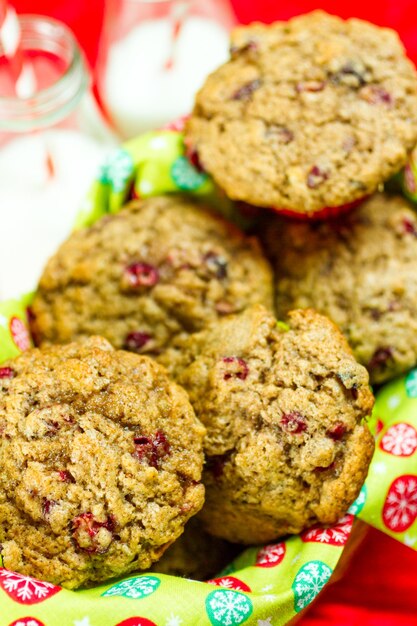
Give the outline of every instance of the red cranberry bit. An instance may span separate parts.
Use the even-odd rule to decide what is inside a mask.
[[[205,172],[204,167],[202,166],[198,152],[195,146],[188,140],[184,138],[185,151],[185,155],[188,160],[193,166],[196,169],[200,172]]]
[[[73,538],[78,547],[88,553],[104,553],[108,548],[108,546],[100,546],[96,538],[101,528],[105,528],[108,532],[113,533],[115,526],[115,521],[114,516],[110,515],[105,522],[99,522],[95,520],[93,514],[89,512],[87,513],[83,513],[73,519],[72,524]]]
[[[8,367],[4,367],[0,368],[0,379],[12,378],[15,376],[15,372],[12,368]]]
[[[343,437],[346,432],[346,427],[342,422],[338,422],[338,423],[326,432],[327,436],[335,441],[339,441]]]
[[[389,347],[379,347],[374,353],[371,359],[368,364],[368,367],[372,369],[378,368],[382,368],[386,366],[388,361],[393,358],[393,349]]]
[[[47,499],[48,498],[43,498],[42,505],[42,514],[45,519],[48,518],[50,513],[52,509],[57,503],[56,501]]]
[[[168,456],[170,452],[170,445],[165,435],[162,431],[157,431],[153,437],[143,436],[135,436],[134,439],[135,449],[134,456],[141,461],[144,460],[151,466],[158,469],[160,460],[166,456]]]
[[[140,352],[144,348],[151,338],[151,335],[143,332],[135,331],[128,334],[125,339],[124,348],[130,351],[136,352]]]
[[[283,415],[280,422],[283,429],[290,434],[299,434],[306,431],[307,427],[306,418],[302,414],[297,411],[292,411],[292,412],[284,414]]]
[[[295,88],[297,93],[310,92],[314,93],[315,92],[319,92],[325,89],[326,83],[325,81],[306,81],[297,83]]]
[[[315,165],[309,170],[307,177],[307,185],[310,189],[314,189],[318,187],[329,178],[329,173],[326,171]]]
[[[227,371],[224,373],[223,378],[225,380],[229,380],[232,378],[237,378],[241,380],[245,380],[249,372],[249,368],[245,360],[239,357],[226,357],[222,359],[223,363],[228,364]]]
[[[408,218],[404,218],[402,222],[404,231],[404,233],[411,234],[416,237],[417,237],[417,233],[416,224],[412,220]]]
[[[220,280],[227,278],[227,269],[228,263],[224,257],[213,252],[209,252],[204,256],[204,260],[205,264],[212,274],[213,273]]]
[[[394,102],[392,95],[387,91],[383,88],[377,85],[369,85],[362,88],[359,93],[361,99],[367,102],[372,105],[386,105],[391,108]]]
[[[75,483],[75,479],[74,478],[70,472],[66,470],[62,470],[58,472],[59,476],[59,480],[63,481],[61,482],[71,483]]]
[[[255,91],[261,86],[261,82],[258,78],[254,80],[247,83],[237,90],[236,90],[232,96],[232,100],[248,100],[254,91]]]
[[[127,266],[125,271],[128,279],[129,285],[135,288],[143,286],[146,287],[153,287],[159,280],[159,271],[153,266],[146,263],[137,262]]]

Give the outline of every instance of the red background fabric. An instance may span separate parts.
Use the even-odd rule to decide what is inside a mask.
[[[375,530],[371,530],[363,546],[354,557],[343,579],[327,588],[300,623],[305,626],[417,626],[417,552],[405,547]],[[417,63],[417,0],[336,0],[231,0],[239,22],[246,23],[255,20],[270,22],[276,19],[287,19],[292,16],[318,8],[346,17],[358,17],[370,20],[379,25],[389,26],[397,30],[406,46],[409,56]],[[99,41],[105,7],[105,0],[10,0],[20,13],[40,13],[63,20],[73,29],[93,68],[97,60]]]

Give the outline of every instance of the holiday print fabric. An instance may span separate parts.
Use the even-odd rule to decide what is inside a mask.
[[[91,589],[71,591],[0,568],[0,613],[2,626],[161,626],[281,626],[309,605],[329,581],[354,527],[355,516],[396,538],[412,548],[417,549],[417,368],[406,376],[387,385],[379,392],[371,422],[376,441],[375,453],[365,485],[345,516],[332,526],[312,528],[303,533],[269,545],[249,548],[216,577],[204,583],[163,575],[141,573]],[[202,196],[224,214],[243,226],[247,223],[234,204],[227,200],[216,189],[209,177],[186,157],[180,125],[147,134],[129,142],[106,159],[80,213],[76,227],[91,225],[104,214],[117,212],[129,198],[181,191]],[[32,345],[26,323],[30,295],[21,300],[0,303],[0,363]],[[410,194],[413,181],[414,160],[406,172]]]

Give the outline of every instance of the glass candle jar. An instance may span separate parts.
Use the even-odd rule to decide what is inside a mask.
[[[159,128],[191,111],[194,95],[208,74],[228,58],[229,42],[229,32],[234,23],[234,16],[227,0],[115,0],[108,3],[108,13],[105,21],[98,82],[101,99],[110,120],[122,138],[130,138],[142,132]]]
[[[112,136],[104,124],[89,88],[89,77],[79,48],[70,30],[60,22],[37,16],[21,16],[20,21],[20,55],[26,68],[26,78],[31,83],[30,94],[22,98],[16,96],[16,78],[12,70],[13,61],[6,57],[4,49],[0,46],[0,300],[15,297],[34,288],[41,273],[44,264],[56,247],[69,233],[83,197],[92,181],[108,145],[112,143]]]

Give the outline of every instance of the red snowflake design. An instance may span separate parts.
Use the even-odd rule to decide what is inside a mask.
[[[24,351],[30,348],[31,344],[29,333],[25,325],[21,319],[17,317],[12,317],[9,324],[10,333],[11,333],[13,341],[17,347],[20,351]]]
[[[123,622],[119,622],[115,625],[117,626],[157,626],[155,623],[145,617],[127,617],[129,618],[123,620]]]
[[[397,532],[404,532],[413,524],[417,517],[417,475],[404,475],[395,479],[390,486],[383,508],[382,515],[385,526],[392,531]]]
[[[61,587],[56,586],[50,583],[37,580],[33,578],[9,571],[4,569],[0,569],[0,587],[17,603],[28,605],[36,604],[44,601],[61,591]]]
[[[397,423],[389,428],[382,438],[380,444],[380,448],[387,453],[397,456],[411,456],[417,450],[417,432],[414,427],[406,423]]]
[[[21,617],[10,624],[8,625],[10,626],[45,626],[45,624],[34,617]]]
[[[207,583],[222,587],[224,588],[237,590],[247,592],[251,592],[251,588],[247,584],[240,580],[232,576],[225,576],[208,580]]]
[[[284,558],[286,551],[286,547],[285,542],[280,542],[282,543],[268,545],[264,547],[258,552],[255,565],[259,567],[274,567],[280,564]]]
[[[340,520],[335,525],[328,527],[313,528],[302,533],[300,536],[303,542],[312,542],[323,543],[335,546],[341,546],[345,545],[349,537],[352,528],[354,517],[353,515],[348,514]]]

